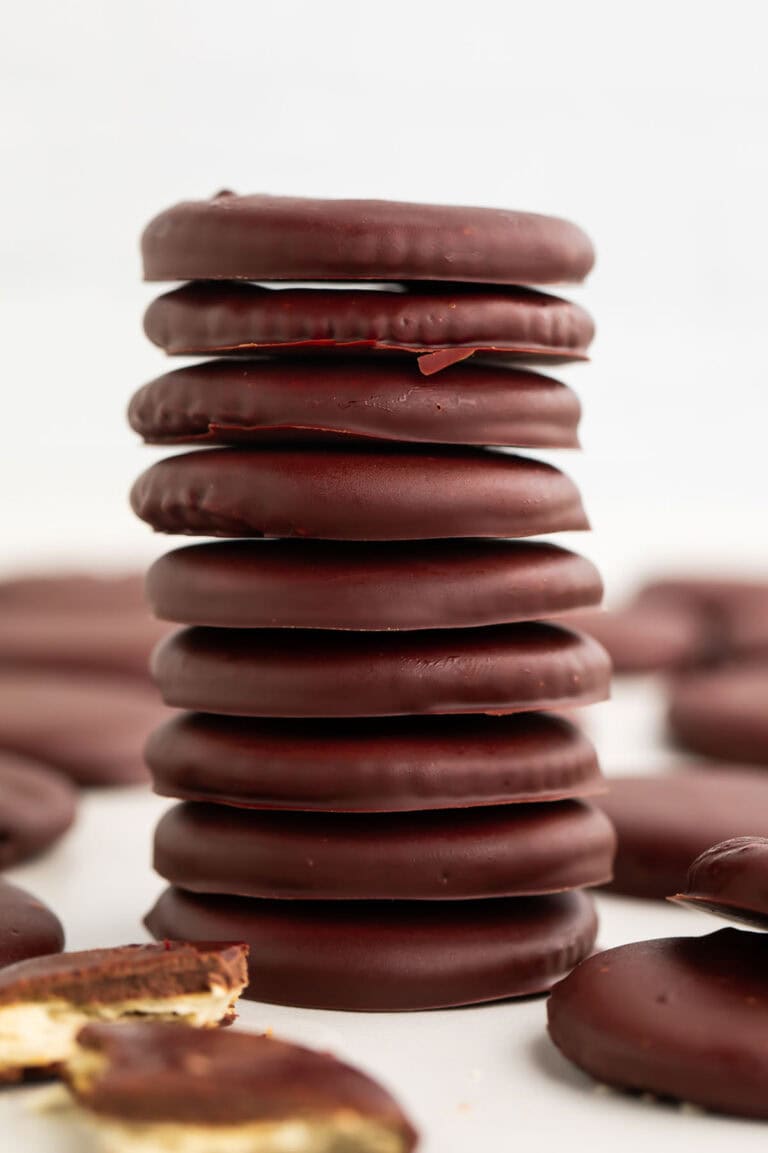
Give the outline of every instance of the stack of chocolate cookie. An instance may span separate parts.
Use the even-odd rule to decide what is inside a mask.
[[[593,330],[588,315],[572,303],[525,286],[582,279],[593,263],[592,246],[579,228],[561,220],[513,212],[372,202],[313,201],[223,194],[209,202],[180,204],[150,222],[142,242],[148,279],[191,281],[151,303],[144,322],[149,338],[169,353],[219,357],[163,375],[140,390],[131,404],[130,423],[149,443],[198,446],[153,465],[134,485],[133,509],[160,532],[238,539],[178,549],[158,561],[148,576],[149,599],[158,616],[188,625],[160,645],[153,673],[167,703],[185,710],[150,739],[148,758],[158,792],[182,799],[156,830],[155,866],[171,884],[147,919],[156,936],[247,940],[251,948],[251,996],[268,1001],[348,1009],[405,1009],[473,1002],[543,990],[590,950],[595,936],[594,908],[582,888],[607,880],[615,844],[608,819],[581,799],[601,787],[594,750],[577,728],[556,713],[606,696],[609,664],[597,642],[541,620],[600,601],[601,582],[591,563],[553,544],[519,539],[588,527],[577,489],[558,469],[497,448],[576,445],[579,403],[567,387],[520,364],[584,358]]]

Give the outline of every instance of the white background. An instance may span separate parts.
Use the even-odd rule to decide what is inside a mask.
[[[140,315],[153,290],[141,285],[137,238],[148,217],[177,199],[206,196],[219,189],[422,199],[519,207],[571,216],[593,234],[599,265],[579,297],[596,315],[599,332],[592,365],[562,371],[585,401],[584,454],[564,461],[583,488],[596,533],[579,544],[599,560],[615,594],[660,565],[766,568],[766,499],[768,180],[765,4],[698,0],[490,2],[322,0],[28,0],[3,7],[0,35],[0,284],[3,567],[88,559],[107,565],[143,561],[167,547],[130,516],[126,496],[131,480],[153,458],[126,430],[123,411],[132,390],[165,366],[140,333]],[[402,1094],[428,1133],[429,1153],[472,1153],[480,1149],[633,1148],[757,1149],[763,1128],[595,1095],[545,1044],[542,1001],[459,1012],[388,1018],[303,1013],[248,1006],[243,1019],[335,1048],[384,1076]],[[73,947],[128,940],[158,885],[145,864],[157,803],[140,793],[89,798],[78,833],[48,860],[17,873],[63,911]],[[707,928],[707,923],[678,910],[605,900],[603,942]],[[2,1152],[81,1149],[77,1139],[45,1126],[6,1094],[0,1102]],[[606,765],[643,761],[653,719],[641,695],[613,713]]]

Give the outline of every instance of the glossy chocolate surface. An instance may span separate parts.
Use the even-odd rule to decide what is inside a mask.
[[[554,800],[591,795],[604,789],[594,748],[581,731],[562,718],[536,713],[501,716],[462,716],[296,720],[259,719],[187,713],[175,716],[151,734],[145,751],[157,793],[180,798],[253,808],[352,812],[405,811]]]
[[[729,839],[707,849],[691,864],[684,890],[674,896],[673,900],[733,921],[768,930],[768,836],[757,837],[747,836]]]
[[[704,937],[651,940],[627,945],[592,956],[555,988],[548,1002],[549,1032],[564,1055],[600,1082],[638,1092],[648,1092],[721,1112],[750,1117],[768,1118],[768,1051],[765,1041],[768,1024],[768,936],[728,928]]]
[[[577,800],[542,805],[506,806],[411,813],[350,814],[259,812],[186,802],[171,809],[162,817],[155,834],[154,866],[164,879],[189,891],[253,897],[330,900],[443,900],[544,894],[600,884],[610,879],[615,839],[609,820],[598,810]]]
[[[682,747],[713,758],[768,765],[768,662],[728,666],[683,677],[671,687],[669,699],[668,724],[672,737]]]
[[[60,922],[53,912],[25,890],[0,880],[0,980],[4,968],[37,956],[59,952],[64,946],[64,933]]]
[[[405,291],[313,288],[274,289],[247,283],[191,283],[154,299],[145,312],[144,327],[147,338],[171,355],[210,355],[226,353],[287,352],[415,353],[421,371],[427,376],[479,352],[497,354],[503,358],[545,358],[561,361],[585,359],[595,329],[590,315],[576,304],[551,295],[520,288],[470,288],[463,285],[412,287]]]
[[[236,195],[226,190],[206,201],[183,201],[160,213],[146,227],[141,241],[146,280],[241,278],[256,280],[386,280],[414,279],[537,284],[583,280],[594,264],[594,252],[588,237],[578,226],[560,218],[503,209],[422,204],[381,200],[321,199],[260,195]]]
[[[263,900],[195,895],[171,888],[165,891],[145,921],[154,937],[183,936],[189,939],[222,933],[248,942],[251,983],[245,995],[261,1001],[305,1007],[367,1011],[402,1011],[470,1004],[545,991],[589,952],[594,942],[597,924],[592,901],[582,891],[543,897],[447,902],[317,902]]]
[[[603,586],[596,568],[586,559],[550,544],[528,541],[335,542],[287,540],[260,540],[202,544],[175,550],[159,558],[147,573],[147,599],[156,616],[189,624],[251,628],[275,627],[372,630],[454,628],[540,619],[600,601]]]
[[[377,716],[426,713],[513,712],[578,705],[605,698],[608,692],[610,671],[608,656],[592,639],[547,624],[520,624],[479,629],[376,634],[309,630],[223,630],[199,628],[180,630],[162,643],[153,656],[153,674],[167,705],[233,715],[270,717]]]
[[[684,889],[689,866],[698,855],[711,846],[729,838],[744,835],[768,836],[768,777],[758,772],[736,768],[702,768],[662,776],[622,777],[607,780],[608,791],[594,801],[608,814],[617,831],[618,845],[612,890],[630,895],[663,899]]]
[[[34,857],[51,846],[64,834],[74,821],[76,810],[76,792],[66,777],[33,761],[10,752],[0,751],[0,868],[5,869]]]
[[[134,512],[159,532],[205,536],[250,537],[268,536],[360,540],[396,540],[465,537],[523,537],[589,527],[576,485],[559,470],[537,461],[479,449],[333,449],[304,447],[252,449],[223,448],[180,454],[155,463],[134,482],[131,499]]]

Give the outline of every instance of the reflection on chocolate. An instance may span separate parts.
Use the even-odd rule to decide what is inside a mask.
[[[684,890],[672,897],[677,902],[711,912],[726,919],[768,930],[768,837],[745,836],[726,840],[704,851],[691,865]]]
[[[63,948],[64,936],[61,924],[56,916],[36,898],[23,890],[0,879],[0,969],[31,957],[58,952]]]

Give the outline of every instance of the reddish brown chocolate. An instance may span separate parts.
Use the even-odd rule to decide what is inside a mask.
[[[234,1126],[257,1122],[297,1122],[329,1124],[359,1120],[377,1126],[399,1138],[398,1149],[406,1153],[417,1145],[416,1132],[398,1105],[384,1088],[361,1072],[323,1052],[316,1052],[266,1036],[238,1031],[192,1030],[182,1025],[152,1023],[115,1025],[98,1023],[87,1026],[78,1037],[79,1048],[100,1058],[88,1077],[70,1076],[70,1084],[78,1104],[99,1115],[127,1123],[171,1123],[175,1125]]]
[[[523,537],[589,527],[577,488],[570,479],[553,467],[537,461],[479,449],[328,449],[304,447],[297,449],[213,449],[172,456],[153,465],[135,482],[131,496],[134,512],[160,532],[206,536],[251,537],[265,536],[365,540],[394,540],[465,537]]]
[[[14,672],[0,671],[0,746],[37,760],[63,772],[79,784],[91,786],[126,784],[147,779],[141,747],[149,731],[167,715],[149,686],[95,675],[62,676],[40,672]]]
[[[144,612],[142,578],[139,573],[112,575],[98,575],[80,572],[39,571],[26,573],[0,581],[0,612],[10,615],[12,611],[59,615],[66,612],[83,613],[104,612],[108,614],[126,612]]]
[[[621,777],[607,780],[608,792],[596,799],[596,803],[606,812],[616,828],[618,843],[612,890],[630,895],[663,899],[684,889],[687,871],[692,861],[708,847],[729,838],[744,835],[768,835],[768,779],[762,773],[736,768],[676,772],[663,776]]]
[[[0,982],[3,978],[2,970],[7,966],[14,966],[19,962],[45,954],[58,953],[64,946],[64,933],[60,922],[54,913],[29,893],[0,879]]]
[[[578,226],[560,218],[503,209],[423,204],[380,200],[335,200],[263,195],[237,195],[226,190],[206,201],[184,201],[162,212],[147,225],[141,241],[146,280],[226,279],[269,280],[434,280],[540,284],[584,279],[594,264],[594,252],[588,237]]]
[[[307,1007],[369,1011],[402,1011],[470,1004],[545,991],[590,951],[596,935],[596,917],[589,896],[579,892],[540,897],[448,902],[301,902],[202,896],[168,888],[147,917],[146,924],[155,937],[184,935],[192,939],[224,931],[250,944],[249,966],[251,983],[245,995],[256,1000]]]
[[[696,909],[705,910],[730,920],[764,929],[768,929],[768,836],[758,837],[746,836],[726,840],[705,850],[691,865],[684,890],[671,898],[679,903],[687,904]]]
[[[0,971],[0,1006],[33,1002],[65,1001],[74,1006],[119,1004],[127,1001],[154,1000],[207,992],[215,985],[234,992],[245,982],[247,949],[244,945],[206,942],[191,943],[167,940],[160,944],[132,945],[42,956],[23,961]]]
[[[670,689],[668,720],[671,735],[680,746],[713,758],[768,765],[768,662],[756,664],[733,665],[687,676],[677,681]]]
[[[765,1041],[768,1024],[768,938],[760,934],[727,929],[702,937],[654,940],[622,946],[591,957],[555,988],[548,1002],[549,1029],[552,1039],[565,1056],[600,1082],[638,1092],[648,1092],[717,1111],[749,1117],[768,1118],[768,1050]]]
[[[610,670],[608,657],[594,640],[546,624],[522,624],[475,629],[373,634],[308,630],[223,630],[199,628],[180,630],[162,643],[153,656],[153,673],[168,705],[217,713],[269,717],[378,716],[423,713],[514,712],[572,706],[603,699],[608,693]]]
[[[577,800],[548,804],[405,813],[352,814],[260,812],[185,802],[166,812],[155,832],[154,867],[163,878],[188,891],[253,897],[330,900],[443,900],[544,894],[600,884],[610,879],[615,840],[611,824],[600,811]]]
[[[407,291],[315,288],[272,289],[250,284],[192,283],[156,298],[145,312],[144,329],[148,338],[171,355],[246,353],[263,350],[294,353],[343,352],[416,353],[421,371],[428,375],[479,352],[514,358],[547,358],[557,361],[585,359],[595,328],[589,314],[578,305],[557,297],[522,288],[410,287]]]
[[[149,658],[153,647],[169,630],[151,617],[145,608],[139,611],[101,611],[97,608],[77,610],[67,608],[59,611],[21,610],[15,607],[4,608],[0,596],[0,665],[12,669],[40,669],[47,673],[55,671],[104,674],[148,680]]]
[[[623,608],[611,611],[598,610],[575,614],[566,622],[595,637],[610,654],[615,673],[641,674],[674,670],[691,666],[709,655],[710,649],[708,633],[700,617],[692,608],[687,611],[681,606],[674,608],[665,604],[633,602]]]
[[[76,810],[76,792],[65,776],[35,762],[10,752],[0,751],[0,869],[5,869],[34,857],[57,842],[74,821]]]
[[[459,716],[324,720],[274,720],[194,714],[178,714],[151,734],[145,751],[157,792],[163,795],[251,808],[355,812],[405,811],[555,800],[599,793],[603,787],[594,748],[580,730],[561,718],[535,712],[506,716]]]
[[[467,362],[426,378],[410,360],[389,358],[336,359],[320,356],[314,359],[217,360],[176,370],[151,381],[136,393],[129,408],[129,423],[147,442],[165,444],[204,442],[223,444],[306,441],[328,443],[361,439],[405,442],[536,447],[576,447],[580,405],[574,392],[550,378],[527,370]]]
[[[252,628],[277,627],[369,630],[454,628],[540,619],[599,601],[603,591],[600,576],[590,561],[553,545],[537,542],[484,541],[376,542],[359,543],[283,540],[206,543],[172,551],[155,562],[147,576],[147,598],[156,616],[189,624]]]
[[[640,605],[661,606],[684,615],[696,612],[708,637],[710,655],[721,659],[768,654],[768,580],[748,580],[731,577],[709,577],[681,576],[651,582],[641,589],[637,599]]]

